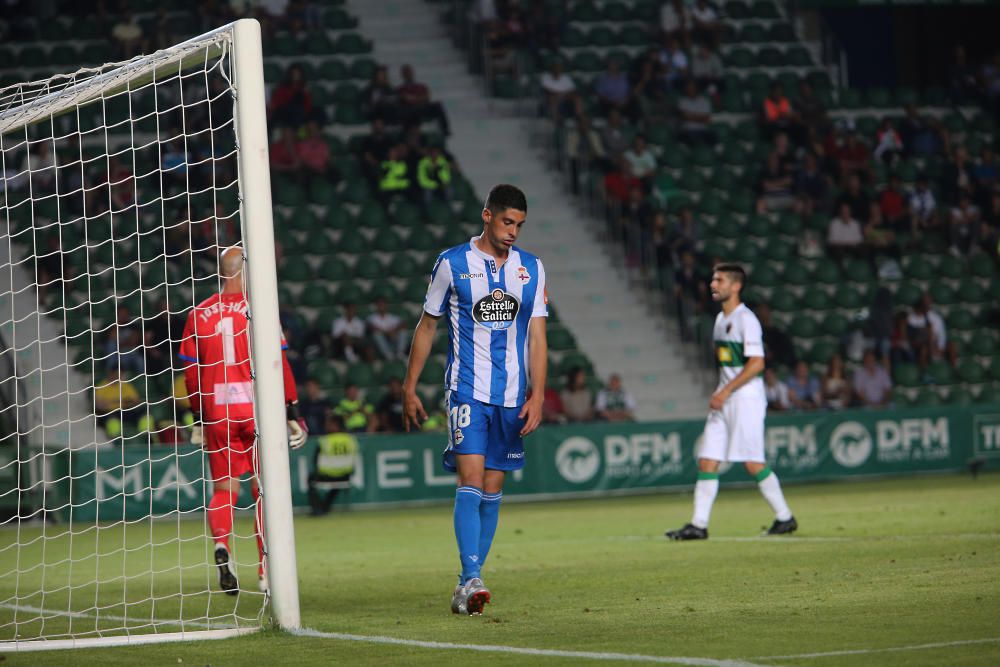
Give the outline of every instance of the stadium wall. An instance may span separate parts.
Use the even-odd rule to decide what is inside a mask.
[[[785,482],[794,482],[962,470],[978,458],[988,466],[1000,464],[1000,404],[879,411],[858,410],[769,416],[766,437],[768,461]],[[702,420],[630,424],[594,424],[542,428],[527,441],[525,470],[512,475],[504,490],[507,498],[533,499],[640,492],[690,487],[696,475],[695,456],[703,425]],[[66,470],[72,471],[72,506],[75,520],[116,519],[136,519],[150,514],[175,517],[178,511],[198,517],[204,505],[204,458],[200,449],[164,447],[151,450],[110,449],[97,453],[69,452]],[[448,501],[453,498],[454,478],[440,467],[443,434],[358,436],[361,454],[345,502],[360,506]],[[307,507],[308,478],[316,446],[315,437],[303,449],[291,452],[293,502],[296,507]],[[49,495],[49,507],[61,506],[65,516],[69,485],[63,483],[61,493]],[[723,481],[746,482],[746,474],[738,467],[725,469]],[[252,506],[248,496],[240,504]]]

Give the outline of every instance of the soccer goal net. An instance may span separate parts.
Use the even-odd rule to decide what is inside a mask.
[[[258,553],[253,501],[246,487],[239,497],[230,547],[231,564],[241,584],[237,595],[220,592],[205,508],[212,481],[204,450],[191,444],[192,419],[177,353],[188,312],[220,288],[220,250],[242,243],[248,294],[256,425],[273,614],[282,626],[299,625],[285,433],[260,34],[258,23],[246,19],[148,56],[0,89],[0,236],[0,651],[231,636],[259,628],[269,616],[269,597],[258,588]]]

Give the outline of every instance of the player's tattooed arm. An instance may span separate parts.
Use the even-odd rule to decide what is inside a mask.
[[[410,430],[411,426],[418,429],[428,417],[421,400],[416,391],[416,387],[431,350],[440,316],[434,316],[424,311],[415,329],[411,346],[406,376],[403,386],[403,420],[406,431]]]

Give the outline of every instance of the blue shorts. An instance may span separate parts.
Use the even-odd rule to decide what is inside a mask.
[[[509,408],[459,396],[456,392],[448,391],[446,399],[449,420],[448,445],[442,456],[443,467],[450,472],[456,472],[455,456],[469,454],[484,455],[486,469],[509,471],[523,469],[524,461],[523,440],[519,433],[526,421],[519,417],[520,407]]]

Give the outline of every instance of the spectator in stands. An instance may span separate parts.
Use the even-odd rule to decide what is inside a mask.
[[[295,131],[290,127],[285,126],[280,129],[279,138],[271,144],[269,151],[270,167],[273,172],[284,173],[294,177],[299,175],[303,166],[298,153],[295,140]]]
[[[594,90],[597,95],[599,104],[603,113],[608,114],[613,110],[623,113],[631,118],[635,117],[637,112],[627,75],[621,69],[620,64],[617,58],[608,58],[606,70],[597,77],[594,82]]]
[[[907,211],[907,204],[901,180],[898,174],[892,173],[889,178],[887,185],[879,195],[878,203],[881,215],[887,226],[897,232],[909,231],[910,227]]]
[[[387,432],[397,433],[405,431],[403,420],[403,389],[401,380],[397,377],[391,377],[388,381],[385,395],[380,399],[376,410],[378,418],[379,430]]]
[[[623,157],[628,166],[629,174],[634,178],[642,182],[647,189],[657,166],[656,158],[648,146],[645,136],[638,133],[633,140],[632,146],[624,152]]]
[[[579,117],[583,112],[582,104],[573,79],[563,71],[563,63],[556,58],[552,63],[548,72],[542,75],[540,82],[545,98],[546,110],[550,118],[556,121],[566,118]]]
[[[115,41],[116,60],[128,60],[142,53],[143,49],[144,35],[136,13],[128,11],[127,3],[121,2],[119,6],[119,20],[112,26],[111,35]]]
[[[354,437],[345,433],[343,420],[335,414],[328,412],[324,424],[324,435],[319,438],[314,453],[311,472],[308,477],[308,495],[310,507],[310,516],[317,517],[327,515],[340,492],[350,488],[350,479],[354,471],[358,454],[358,443]]]
[[[373,72],[371,79],[362,93],[362,102],[364,111],[368,119],[372,121],[378,119],[384,122],[395,122],[397,118],[397,110],[399,102],[397,91],[390,83],[388,70],[386,66],[378,65]]]
[[[988,255],[996,258],[1000,249],[1000,190],[994,189],[990,195],[988,203],[983,212],[980,239],[980,248]]]
[[[694,51],[691,59],[690,68],[691,77],[695,80],[701,90],[710,96],[715,97],[721,92],[724,72],[723,63],[718,54],[705,45],[699,45]]]
[[[969,161],[967,151],[964,146],[958,146],[954,152],[953,159],[945,165],[942,175],[940,192],[942,200],[947,203],[955,203],[959,201],[962,194],[971,194],[974,186],[972,174],[972,166]]]
[[[815,155],[811,152],[806,152],[802,164],[795,173],[793,184],[793,192],[798,199],[799,205],[799,212],[806,215],[811,215],[815,210],[824,208],[829,188],[829,179],[820,169]]]
[[[441,103],[432,100],[429,88],[424,84],[416,81],[413,69],[409,64],[402,66],[401,71],[403,82],[397,90],[400,106],[400,120],[407,125],[417,125],[426,121],[437,121],[442,134],[447,137],[450,133],[448,118]]]
[[[889,165],[895,164],[903,154],[904,146],[901,136],[894,126],[892,119],[887,117],[883,119],[876,133],[875,140],[875,149],[873,155],[876,160],[880,160]]]
[[[362,161],[362,167],[372,184],[377,184],[381,175],[381,162],[387,158],[389,152],[396,142],[385,130],[385,121],[382,116],[377,115],[372,119],[370,133],[363,138],[360,145]]]
[[[189,155],[179,129],[170,133],[174,138],[169,141],[166,148],[162,149],[161,166],[163,173],[163,180],[169,185],[172,190],[186,186],[186,176],[188,171]]]
[[[406,358],[408,339],[402,319],[388,310],[386,299],[380,298],[375,301],[375,311],[367,318],[367,329],[376,347],[383,358],[387,360],[402,359]]]
[[[413,181],[411,177],[409,162],[407,158],[408,150],[405,144],[399,143],[390,148],[387,156],[380,164],[380,176],[378,182],[378,199],[387,209],[394,198],[401,197],[409,197],[413,190]]]
[[[630,190],[628,199],[622,207],[620,218],[620,226],[627,244],[627,254],[626,261],[633,266],[639,263],[639,257],[637,253],[639,249],[637,245],[643,238],[643,230],[647,229],[654,210],[642,188],[637,186]]]
[[[835,353],[831,356],[821,383],[821,392],[820,397],[821,407],[831,410],[842,410],[850,405],[851,387],[845,375],[845,369],[843,359],[840,354]]]
[[[49,139],[31,143],[24,156],[21,167],[21,174],[27,177],[18,179],[17,184],[30,185],[31,190],[36,194],[50,192],[56,180],[56,156],[52,150]],[[18,187],[11,187],[11,189],[21,189]]]
[[[378,425],[373,406],[362,398],[358,386],[353,383],[348,383],[345,388],[344,396],[333,409],[333,414],[337,416],[342,420],[347,431],[352,432],[374,432]]]
[[[565,152],[570,168],[571,189],[574,194],[579,194],[579,181],[581,173],[589,170],[591,165],[596,166],[600,172],[607,169],[608,163],[601,135],[593,127],[589,116],[582,115],[577,118],[575,125],[568,127],[565,142]]]
[[[796,363],[794,372],[786,382],[789,400],[794,408],[801,410],[810,410],[819,407],[821,400],[821,387],[818,378],[811,374],[808,364],[801,360]]]
[[[688,341],[694,338],[694,327],[696,320],[696,314],[702,312],[707,301],[707,290],[705,281],[697,269],[695,256],[692,252],[686,251],[681,254],[681,261],[674,274],[674,295],[676,303],[678,322],[683,340]]]
[[[670,89],[677,88],[689,75],[689,60],[678,39],[674,37],[668,37],[663,40],[663,45],[657,57],[664,68],[663,76]]]
[[[607,386],[598,391],[595,401],[595,414],[600,419],[611,422],[635,421],[634,413],[636,404],[633,396],[624,388],[620,375],[612,374],[608,380]]]
[[[561,398],[567,421],[574,422],[585,422],[590,421],[594,418],[593,405],[593,395],[587,384],[587,374],[584,368],[577,367],[572,369],[568,372],[566,386],[562,392]]]
[[[322,126],[325,119],[325,115],[322,109],[314,104],[311,94],[306,86],[305,75],[301,65],[293,64],[287,70],[285,79],[272,93],[268,109],[268,119],[275,128],[289,127],[296,131],[312,123]]]
[[[691,8],[690,15],[693,26],[693,38],[700,44],[717,50],[722,37],[723,25],[716,9],[706,0],[696,0],[695,6]]]
[[[109,363],[114,363],[125,375],[140,375],[145,373],[145,361],[143,352],[141,331],[142,319],[133,315],[127,306],[121,305],[117,307],[115,324],[108,329],[108,337],[104,347],[105,355],[109,355]]]
[[[847,128],[846,137],[840,145],[832,152],[836,162],[841,183],[850,186],[851,176],[863,177],[867,183],[873,180],[870,164],[871,154],[869,148],[862,139],[852,124]],[[862,210],[867,210],[866,204]]]
[[[139,393],[133,384],[122,377],[121,371],[117,363],[110,363],[105,378],[95,386],[94,391],[95,410],[97,417],[98,424],[104,427],[110,437],[115,438],[121,435],[122,424],[138,424],[140,418],[143,414]]]
[[[431,145],[417,163],[417,182],[423,196],[424,203],[428,204],[435,199],[447,202],[452,199],[451,179],[452,175],[452,165],[450,159],[438,145]]]
[[[604,177],[603,183],[606,202],[609,208],[609,213],[616,211],[615,207],[626,204],[631,196],[631,192],[637,188],[643,190],[643,182],[631,175],[631,169],[625,157],[620,157],[616,163],[615,167],[607,172]]]
[[[303,170],[306,175],[324,177],[332,181],[340,177],[331,171],[329,145],[323,136],[319,125],[311,122],[306,129],[306,135],[295,144],[295,151]]]
[[[683,141],[690,144],[714,144],[716,139],[715,135],[711,128],[712,115],[711,101],[703,94],[699,93],[696,82],[692,79],[688,79],[684,85],[684,93],[677,104],[677,111],[680,118],[679,138]]]
[[[795,107],[804,126],[810,130],[820,135],[826,134],[830,124],[826,108],[816,95],[814,89],[807,79],[802,79],[799,83]]]
[[[772,151],[768,156],[765,166],[758,177],[757,188],[758,195],[757,212],[763,214],[769,211],[786,209],[792,206],[795,202],[793,195],[793,178],[787,169],[783,168],[781,157],[776,151]]]
[[[972,167],[972,174],[974,182],[974,189],[977,195],[977,201],[984,205],[988,202],[991,191],[1000,179],[1000,166],[997,162],[993,148],[987,143],[982,146],[979,159]]]
[[[631,77],[635,82],[632,89],[632,94],[639,108],[640,115],[648,127],[650,123],[667,122],[674,115],[674,101],[667,95],[670,79],[667,66],[661,63],[655,50],[651,49],[642,56],[636,60],[636,75]]]
[[[853,173],[846,178],[846,186],[837,199],[834,209],[835,213],[839,211],[842,204],[847,204],[851,212],[851,216],[858,220],[862,220],[868,218],[871,200],[867,192],[862,185],[860,176],[856,173]]]
[[[543,423],[556,424],[561,424],[566,423],[567,417],[561,394],[551,383],[546,386],[542,409],[543,415],[542,419]]]
[[[987,108],[996,116],[1000,110],[1000,51],[991,60],[984,64],[981,70],[982,89]]]
[[[972,203],[972,198],[970,192],[962,192],[959,197],[958,205],[951,209],[948,228],[949,235],[950,252],[957,256],[968,255],[972,249],[978,247],[980,232],[980,209]]]
[[[601,134],[602,143],[608,159],[613,163],[617,162],[621,156],[630,144],[628,131],[624,124],[621,112],[616,108],[611,108],[607,115],[607,120]]]
[[[900,122],[900,133],[906,152],[912,156],[927,156],[934,155],[940,152],[942,147],[942,140],[940,123],[934,119],[922,116],[914,104],[905,106],[905,116]]]
[[[664,36],[670,38],[679,38],[687,41],[688,37],[688,33],[692,24],[690,11],[682,0],[671,0],[661,5],[660,12],[660,28]]]
[[[869,211],[863,227],[864,244],[876,253],[886,253],[899,260],[899,252],[895,242],[895,232],[887,223],[882,214],[878,203],[872,202],[869,207]]]
[[[804,137],[802,133],[799,116],[784,93],[783,86],[779,83],[774,83],[771,87],[769,93],[762,103],[762,128],[766,137],[772,137],[779,132],[787,133],[798,145]]]
[[[943,316],[934,307],[933,301],[929,293],[924,292],[912,310],[907,319],[907,323],[911,345],[914,349],[919,363],[924,366],[922,355],[927,359],[931,360],[944,359],[953,367],[957,365],[957,347],[948,337],[947,330]],[[923,350],[914,344],[914,340],[925,343],[927,349]],[[922,328],[926,333],[920,334]]]
[[[769,366],[780,366],[790,369],[795,365],[796,361],[795,347],[791,338],[784,330],[773,322],[772,313],[769,303],[762,303],[754,310],[761,324],[763,336],[765,353],[765,363]]]
[[[862,364],[854,373],[852,383],[855,404],[862,407],[872,407],[879,408],[888,406],[891,397],[892,383],[890,376],[884,367],[877,362],[875,352],[869,349],[864,352]]]
[[[779,379],[774,369],[770,367],[765,367],[763,380],[764,378],[765,393],[767,401],[767,410],[777,412],[789,410],[791,407],[791,403],[789,399],[789,391],[787,385]]]
[[[310,435],[322,435],[325,431],[326,414],[331,410],[331,405],[317,380],[313,378],[306,379],[304,395],[299,396],[299,413],[306,423]]]
[[[363,359],[372,362],[373,358],[365,336],[366,331],[364,321],[358,316],[355,304],[346,302],[343,306],[343,314],[333,321],[331,330],[334,347],[334,355],[353,363]]]
[[[670,264],[677,264],[680,260],[681,255],[685,252],[696,253],[701,243],[701,233],[699,225],[690,206],[684,206],[679,212],[675,223],[670,230],[665,240],[670,252]]]
[[[925,173],[920,173],[917,178],[914,190],[909,195],[909,215],[913,231],[918,232],[932,229],[938,226],[937,205],[936,199],[929,187],[929,179]]]
[[[827,248],[831,255],[840,258],[846,255],[853,255],[860,254],[863,249],[864,239],[863,228],[857,219],[853,217],[850,205],[843,201],[840,206],[838,215],[832,219],[828,227],[827,240]]]

